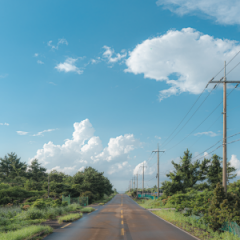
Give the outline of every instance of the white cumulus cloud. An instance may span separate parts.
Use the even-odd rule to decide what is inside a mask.
[[[75,62],[79,59],[74,59],[69,57],[69,58],[66,59],[64,63],[62,63],[58,64],[55,68],[60,71],[69,72],[75,72],[79,74],[81,74],[84,72],[81,70],[77,67],[76,68]]]
[[[128,155],[133,149],[138,148],[140,144],[138,140],[136,140],[132,134],[127,134],[110,139],[107,147],[103,149],[102,143],[99,137],[94,135],[94,129],[92,125],[88,119],[82,120],[84,121],[74,123],[74,131],[72,135],[72,139],[68,139],[61,145],[57,145],[50,141],[48,143],[44,144],[42,149],[37,150],[36,155],[30,160],[37,158],[43,165],[49,169],[52,169],[58,167],[61,169],[71,166],[75,167],[67,170],[69,171],[76,172],[77,170],[90,165],[93,166],[103,167],[103,163],[106,163],[107,168],[106,171],[112,172],[116,170],[120,169],[125,166],[126,159],[128,159]],[[122,162],[121,166],[119,165],[114,166],[111,168],[107,161],[113,161],[113,165],[117,163]]]
[[[126,169],[132,166],[127,162],[129,161],[126,161],[122,163],[118,163],[114,164],[111,166],[110,167],[108,171],[108,172],[110,175],[114,173],[119,172],[121,170]]]
[[[209,80],[222,68],[224,61],[232,58],[240,49],[239,43],[235,41],[226,39],[218,39],[206,34],[197,31],[191,28],[185,28],[180,31],[176,30],[169,30],[166,34],[143,41],[142,43],[137,45],[133,51],[129,53],[129,57],[126,61],[127,69],[124,71],[136,74],[144,74],[145,78],[153,79],[157,81],[165,81],[169,86],[169,88],[160,91],[159,99],[160,101],[172,95],[176,95],[184,92],[188,92],[194,94],[200,94]],[[235,77],[237,78],[237,71],[231,73],[231,79]]]
[[[232,166],[236,168],[237,170],[237,176],[240,176],[240,160],[238,160],[236,155],[232,155],[230,161],[229,161],[231,165]]]
[[[212,137],[218,136],[219,135],[211,131],[207,131],[209,132],[200,132],[193,135],[195,136],[204,135]]]
[[[20,131],[16,131],[18,135],[27,135],[28,133],[29,132]]]
[[[240,24],[240,14],[239,16],[240,8],[240,2],[236,0],[227,0],[229,1],[221,0],[158,0],[156,5],[162,6],[167,9],[181,16],[185,15],[186,14],[197,14],[202,13],[212,18],[217,22],[221,24]]]
[[[143,161],[145,162],[140,163],[135,167],[133,171],[133,175],[142,174],[143,170],[143,165],[144,167],[144,175],[151,175],[155,172],[155,168],[148,165],[147,161]]]

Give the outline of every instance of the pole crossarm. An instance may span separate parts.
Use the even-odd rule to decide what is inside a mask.
[[[230,83],[240,83],[240,81],[233,81],[229,80],[227,81],[211,81],[208,83],[225,83],[223,82]]]

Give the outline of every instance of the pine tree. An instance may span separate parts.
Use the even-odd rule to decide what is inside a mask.
[[[215,154],[212,157],[211,164],[208,169],[207,177],[207,181],[212,189],[214,189],[218,183],[222,184],[222,172],[221,159],[222,158]],[[230,165],[230,163],[227,163],[227,169],[228,177],[228,181],[236,177],[236,174],[233,173],[237,170],[235,168]]]
[[[166,175],[168,177],[172,180],[170,181],[172,182],[168,181],[163,182],[162,187],[162,188],[166,195],[171,195],[179,191],[185,192],[187,188],[190,188],[194,186],[198,181],[202,181],[206,179],[207,174],[208,170],[208,164],[211,160],[205,159],[200,163],[199,159],[193,163],[192,160],[192,155],[188,149],[184,152],[184,154],[182,158],[181,156],[181,160],[179,164],[178,164],[173,161],[172,162],[173,166],[176,170]]]

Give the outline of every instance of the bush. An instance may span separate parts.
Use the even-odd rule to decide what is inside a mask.
[[[239,198],[236,194],[230,193],[225,194],[223,186],[219,183],[218,183],[215,189],[213,194],[213,198],[211,200],[210,206],[207,213],[204,215],[204,219],[209,225],[209,227],[215,231],[218,231],[225,222],[235,222],[240,225],[240,200]]]
[[[47,205],[43,199],[39,199],[37,200],[33,203],[32,207],[40,209],[44,209],[48,206]]]
[[[26,213],[26,219],[33,219],[31,220],[36,219],[41,219],[45,218],[44,213],[44,211],[40,211],[42,210],[35,208],[31,208],[33,209],[29,209]]]

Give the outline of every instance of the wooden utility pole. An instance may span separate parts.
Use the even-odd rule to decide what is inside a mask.
[[[142,181],[142,197],[144,193],[144,161],[143,164],[143,168]]]
[[[48,175],[48,199],[49,197],[49,173]]]
[[[137,199],[138,197],[138,172],[137,174]]]
[[[226,84],[229,83],[237,83],[236,88],[240,82],[240,81],[227,81],[226,78],[226,60],[224,63],[224,77],[222,82],[221,79],[218,81],[213,81],[213,79],[210,80],[208,84],[211,83],[216,83],[216,85],[219,83],[223,83],[223,123],[223,177],[222,175],[224,191],[227,192],[227,97]]]
[[[159,176],[160,178],[159,169],[159,152],[166,152],[164,151],[159,151],[159,143],[158,146],[158,150],[156,151],[151,151],[153,152],[157,152],[157,167],[158,171],[157,178],[157,197],[159,197]]]

